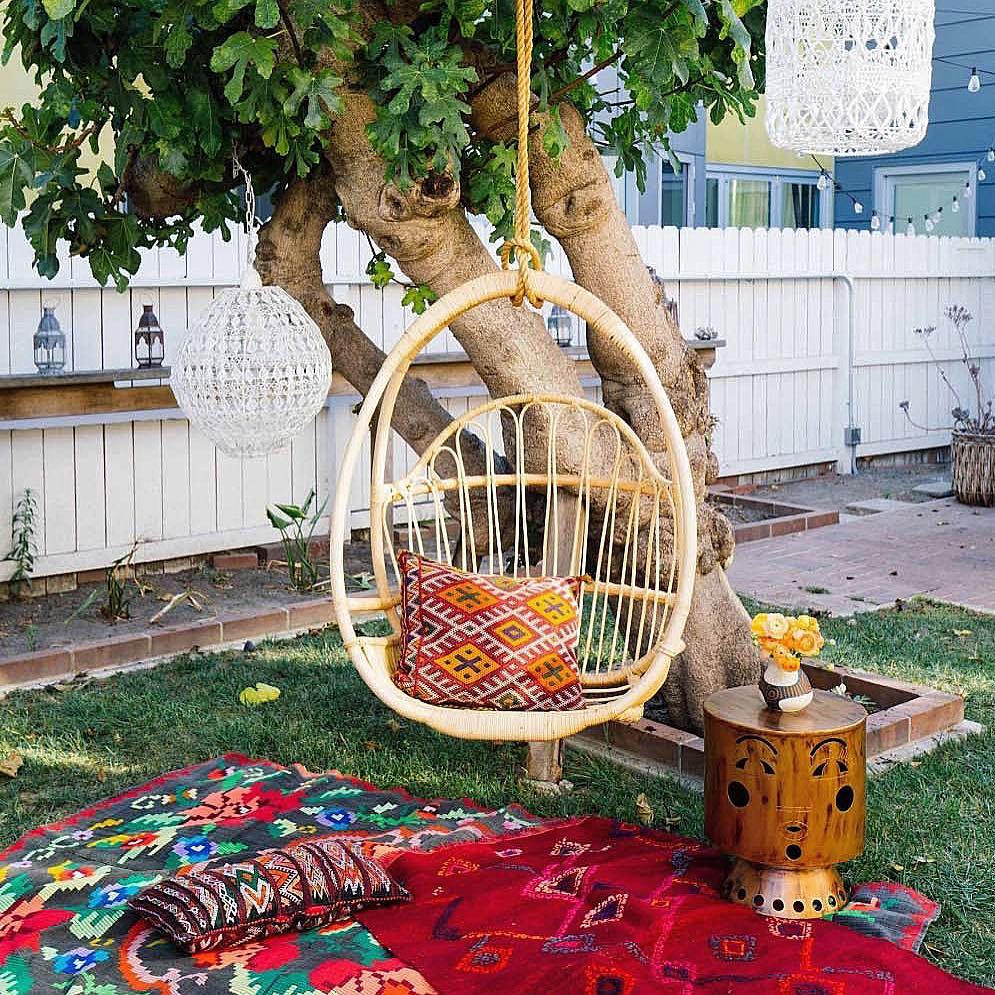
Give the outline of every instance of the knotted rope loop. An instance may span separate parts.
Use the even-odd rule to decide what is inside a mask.
[[[542,270],[541,257],[531,240],[521,241],[516,238],[507,241],[501,246],[500,255],[503,270],[511,269],[511,257],[514,253],[519,278],[516,291],[512,298],[512,304],[520,307],[526,297],[534,308],[540,308],[543,302],[532,287],[529,275],[532,271]]]

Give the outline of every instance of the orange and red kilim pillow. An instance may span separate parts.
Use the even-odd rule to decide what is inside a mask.
[[[398,554],[402,577],[401,614],[403,654],[393,680],[400,689],[421,700],[438,705],[506,710],[543,711],[578,709],[584,706],[576,653],[579,631],[578,601],[583,578],[575,577],[516,578],[468,573],[406,551]]]

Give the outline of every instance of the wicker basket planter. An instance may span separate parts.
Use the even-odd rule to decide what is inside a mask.
[[[995,506],[995,435],[953,431],[952,436],[952,471],[953,487],[957,500],[964,504],[991,507]]]

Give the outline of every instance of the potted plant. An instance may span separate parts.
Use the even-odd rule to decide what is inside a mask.
[[[967,334],[967,328],[974,316],[961,304],[945,308],[944,315],[951,323],[956,333],[960,355],[957,359],[967,371],[972,392],[973,409],[964,403],[960,393],[938,359],[931,342],[937,326],[929,326],[914,329],[915,334],[921,338],[943,381],[955,400],[955,406],[951,411],[953,422],[951,439],[952,485],[958,501],[971,505],[995,506],[995,415],[991,396],[986,399],[983,387],[981,361],[973,352]],[[923,431],[931,430],[917,423],[910,414],[910,401],[904,400],[899,405],[913,425]]]

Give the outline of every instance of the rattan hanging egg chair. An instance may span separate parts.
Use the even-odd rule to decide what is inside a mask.
[[[582,287],[543,271],[531,242],[528,182],[518,182],[515,236],[502,250],[504,269],[468,282],[437,301],[410,326],[390,352],[366,396],[342,458],[330,524],[331,576],[335,615],[348,654],[366,684],[394,712],[458,738],[550,743],[611,719],[634,723],[667,677],[672,658],[683,650],[682,634],[690,606],[696,566],[696,512],[690,465],[678,423],[651,359],[625,324],[608,306]],[[403,548],[471,572],[509,576],[586,575],[580,607],[582,618],[577,654],[585,707],[543,712],[446,707],[418,700],[396,686],[393,677],[402,653],[398,554]],[[587,322],[589,334],[610,342],[627,357],[656,403],[666,453],[653,458],[629,424],[602,405],[576,395],[532,394],[490,399],[452,421],[405,473],[395,475],[390,426],[402,383],[416,356],[451,323],[473,307],[499,298],[560,305]],[[369,503],[374,592],[347,593],[344,556],[351,532],[352,496],[373,434]],[[527,177],[529,74],[519,68],[519,177]],[[519,67],[531,67],[531,2],[518,1]],[[359,635],[356,616],[385,612],[393,631],[386,637]],[[478,437],[486,466],[468,466],[466,432]],[[519,268],[509,269],[513,253]]]

